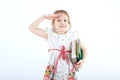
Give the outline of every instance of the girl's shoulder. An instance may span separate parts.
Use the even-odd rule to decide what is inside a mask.
[[[71,29],[71,33],[73,36],[77,35],[78,36],[79,35],[79,31],[74,29]]]
[[[79,38],[79,31],[74,29],[72,29],[70,34],[71,36],[72,41],[73,41]]]

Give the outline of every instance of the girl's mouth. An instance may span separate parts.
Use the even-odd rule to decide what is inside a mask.
[[[66,27],[64,26],[59,26],[62,27]]]

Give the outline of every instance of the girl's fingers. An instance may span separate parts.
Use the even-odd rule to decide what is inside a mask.
[[[48,14],[44,15],[45,18],[48,19],[52,19],[52,14]]]
[[[55,19],[59,17],[59,15],[57,14],[47,14],[43,16],[45,17],[45,18],[50,20],[51,19]]]
[[[80,68],[80,65],[75,64],[74,67],[76,68]]]
[[[79,68],[81,68],[82,64],[82,60],[78,61],[75,65],[74,63],[74,67]]]
[[[78,62],[77,65],[80,65],[81,63],[82,62]]]
[[[78,65],[80,65],[82,62],[82,60],[81,60],[76,63]]]
[[[57,14],[53,14],[52,17],[52,19],[54,19],[58,18],[58,15]]]

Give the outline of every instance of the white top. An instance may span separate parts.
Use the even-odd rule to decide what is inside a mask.
[[[47,41],[49,48],[55,48],[59,49],[60,47],[64,45],[66,49],[70,50],[69,49],[70,43],[75,40],[79,37],[77,31],[74,31],[70,29],[68,32],[62,35],[55,33],[52,29],[48,28],[47,27],[48,39]]]

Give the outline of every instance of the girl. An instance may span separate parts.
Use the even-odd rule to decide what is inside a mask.
[[[47,68],[46,69],[44,77],[44,80],[78,80],[75,73],[75,68],[80,68],[84,62],[86,55],[86,48],[82,45],[84,44],[80,43],[80,47],[82,48],[83,52],[83,59],[79,61],[75,64],[72,64],[71,60],[70,59],[70,53],[71,55],[70,46],[71,42],[76,40],[80,37],[78,37],[78,33],[77,33],[74,31],[72,31],[71,26],[70,19],[68,13],[64,10],[58,10],[53,13],[55,14],[50,14],[44,15],[39,18],[32,23],[29,27],[30,31],[36,35],[45,39],[46,39],[46,43],[47,42],[49,47],[48,51],[50,55],[50,56]],[[39,28],[38,27],[39,24],[44,20],[46,19],[51,20],[52,20],[52,28],[49,28],[46,30]]]

